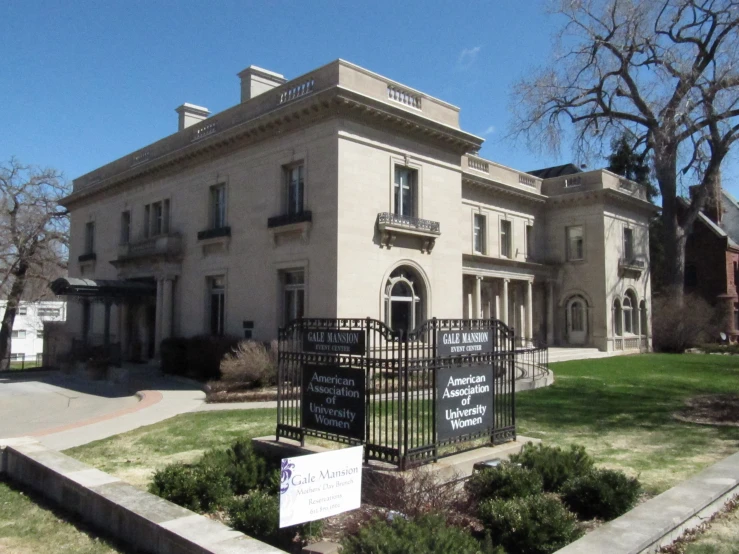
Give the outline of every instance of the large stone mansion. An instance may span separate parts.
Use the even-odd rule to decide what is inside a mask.
[[[640,185],[604,170],[584,171],[568,166],[526,173],[477,156],[483,140],[459,128],[459,108],[340,59],[288,82],[282,75],[251,66],[241,73],[241,103],[218,114],[188,103],[180,106],[177,132],[75,180],[73,193],[62,202],[71,211],[70,278],[55,291],[81,300],[69,304],[69,332],[90,340],[103,336],[122,345],[124,357],[155,357],[162,338],[222,333],[264,340],[275,338],[279,326],[295,317],[372,317],[395,329],[410,330],[426,318],[499,318],[514,328],[521,341],[596,347],[604,351],[649,349],[651,343],[648,220],[653,209]]]

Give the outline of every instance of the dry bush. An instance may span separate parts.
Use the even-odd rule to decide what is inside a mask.
[[[718,337],[721,325],[719,312],[699,296],[685,294],[682,307],[672,296],[667,295],[653,298],[653,344],[656,351],[682,353],[688,348],[693,347],[704,342],[715,341]]]
[[[245,387],[252,388],[271,385],[275,384],[277,375],[276,356],[276,341],[274,350],[271,344],[269,351],[261,342],[249,340],[240,341],[232,352],[224,357],[220,366],[222,381],[241,384]]]
[[[439,514],[445,517],[450,522],[459,520],[462,515],[458,509],[467,504],[467,497],[463,490],[453,482],[446,482],[440,478],[438,473],[425,468],[418,468],[405,472],[402,477],[393,475],[391,483],[387,475],[370,474],[365,476],[363,486],[363,500],[372,504],[402,513],[412,519],[425,514]]]

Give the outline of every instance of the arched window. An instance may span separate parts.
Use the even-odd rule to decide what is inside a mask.
[[[622,336],[623,332],[623,328],[622,323],[623,323],[622,310],[621,303],[619,299],[615,299],[613,307],[613,324],[614,334],[617,336]]]
[[[637,308],[637,303],[634,291],[628,290],[623,300],[623,306],[624,332],[630,334],[638,334],[638,324],[639,324]]]
[[[643,337],[648,335],[648,325],[647,310],[645,300],[641,300],[639,308],[640,316],[640,333]]]
[[[402,266],[393,271],[385,286],[385,323],[395,331],[409,332],[426,319],[426,292],[422,279],[412,267]]]

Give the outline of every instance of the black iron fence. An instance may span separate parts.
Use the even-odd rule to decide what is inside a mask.
[[[515,355],[513,330],[497,320],[432,319],[425,322],[410,333],[395,332],[378,320],[368,319],[304,319],[295,321],[279,331],[278,422],[276,436],[303,441],[307,435],[350,444],[364,444],[366,460],[377,460],[405,468],[478,446],[481,442],[498,443],[515,440]]]
[[[44,367],[48,367],[47,358],[42,352],[34,355],[16,354],[11,354],[0,361],[0,370],[23,370],[40,368]]]
[[[535,382],[546,379],[550,373],[548,366],[549,362],[548,355],[548,348],[545,346],[536,346],[538,347],[517,348],[515,352],[515,366],[516,380],[529,380]]]

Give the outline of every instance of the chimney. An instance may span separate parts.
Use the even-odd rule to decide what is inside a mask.
[[[185,103],[174,110],[179,114],[178,131],[180,131],[205,119],[211,114],[207,108]]]
[[[237,75],[241,80],[241,103],[245,102],[262,93],[277,87],[286,82],[286,80],[283,75],[251,65]]]

